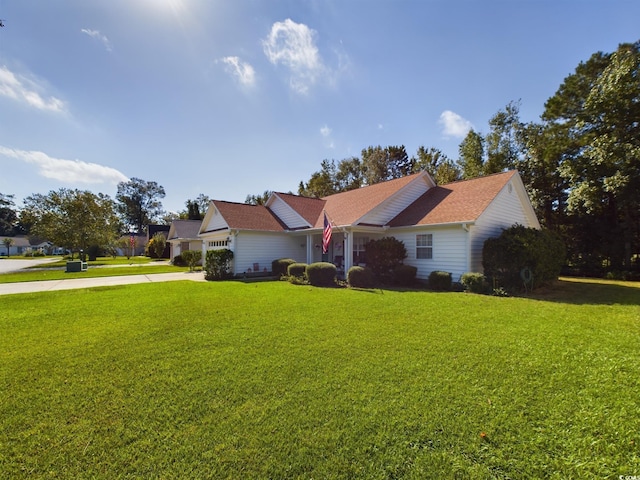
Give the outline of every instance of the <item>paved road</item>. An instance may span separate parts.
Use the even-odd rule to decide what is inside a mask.
[[[22,269],[33,267],[38,265],[45,264],[59,260],[58,258],[53,258],[28,259],[0,258],[0,273],[7,273],[21,270]]]

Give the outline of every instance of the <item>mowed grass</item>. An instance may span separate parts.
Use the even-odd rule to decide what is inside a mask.
[[[467,294],[414,291],[323,289],[278,282],[164,283],[0,297],[0,472],[7,478],[599,478],[640,474],[640,290],[633,284],[596,284],[563,281],[537,299],[499,298]]]

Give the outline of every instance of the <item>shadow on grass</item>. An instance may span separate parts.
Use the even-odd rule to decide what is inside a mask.
[[[537,300],[578,305],[633,305],[640,306],[640,282],[607,281],[599,279],[577,278],[564,277],[558,280],[551,285],[537,289],[532,293],[523,297]]]

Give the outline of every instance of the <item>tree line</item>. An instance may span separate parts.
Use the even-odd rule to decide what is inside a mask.
[[[426,170],[439,185],[463,179],[470,179],[512,169],[519,171],[541,224],[562,236],[567,247],[568,263],[580,273],[592,275],[614,270],[632,270],[640,265],[640,41],[622,44],[612,53],[596,52],[565,78],[554,95],[546,101],[540,121],[525,123],[519,117],[520,101],[511,101],[489,120],[489,132],[484,135],[471,129],[459,146],[457,160],[450,159],[437,148],[420,146],[410,158],[404,146],[370,146],[362,150],[360,157],[350,157],[338,161],[325,159],[308,180],[299,182],[298,195],[322,197]],[[78,190],[61,189],[45,195],[35,194],[24,199],[24,209],[16,210],[12,195],[0,195],[0,235],[30,234],[46,238],[59,245],[77,249],[107,241],[107,237],[130,232],[141,233],[149,223],[168,223],[175,218],[202,219],[210,199],[202,194],[185,202],[186,209],[178,214],[164,212],[161,201],[165,194],[164,188],[155,182],[133,178],[119,184],[115,200],[105,195]],[[247,196],[245,203],[264,204],[272,192],[267,190],[261,194]]]
[[[0,236],[30,235],[45,239],[72,252],[86,251],[91,247],[97,246],[106,249],[117,246],[119,238],[124,235],[145,234],[148,225],[157,223],[168,224],[175,218],[193,219],[202,220],[210,199],[201,193],[196,199],[185,201],[186,209],[178,214],[171,214],[164,211],[162,201],[166,194],[164,188],[156,182],[133,177],[128,182],[119,182],[115,199],[101,193],[95,193],[84,190],[63,188],[44,194],[34,194],[25,198],[21,209],[16,208],[13,195],[0,194]]]
[[[362,150],[361,157],[321,161],[321,168],[299,184],[298,194],[321,197],[400,177],[423,170],[429,172],[438,184],[479,177],[511,169],[519,170],[541,225],[561,235],[567,247],[568,263],[578,274],[599,275],[607,271],[628,271],[640,268],[640,42],[621,44],[614,53],[597,52],[576,67],[575,71],[566,77],[554,95],[547,100],[539,122],[521,122],[519,115],[520,101],[511,101],[489,120],[489,131],[485,136],[471,129],[459,146],[459,158],[454,161],[435,148],[419,147],[415,155],[409,158],[404,146],[371,146]]]

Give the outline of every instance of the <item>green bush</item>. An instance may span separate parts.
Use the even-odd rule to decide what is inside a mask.
[[[327,262],[316,262],[307,266],[306,271],[306,275],[308,280],[311,285],[324,287],[333,286],[336,284],[336,279],[337,269],[335,265]]]
[[[186,250],[182,252],[181,256],[183,260],[189,267],[190,271],[194,271],[196,265],[201,261],[202,257],[202,252],[197,250],[196,251],[190,250]],[[175,258],[174,263],[175,265]]]
[[[414,284],[416,280],[417,271],[417,267],[403,264],[396,267],[393,272],[393,283],[397,285],[406,286],[410,286]]]
[[[465,289],[473,293],[482,294],[489,293],[490,287],[488,282],[484,274],[477,272],[467,272],[462,275],[461,279],[461,283]]]
[[[428,285],[429,289],[437,291],[447,291],[451,290],[452,284],[452,277],[451,273],[447,272],[439,271],[432,271],[428,278]]]
[[[86,251],[88,258],[89,261],[96,261],[99,256],[104,256],[104,249],[97,245],[93,245],[88,247],[87,251]]]
[[[407,257],[406,249],[404,243],[393,237],[385,237],[377,240],[370,240],[365,246],[365,251],[367,262],[367,266],[371,268],[380,282],[385,283],[392,283],[394,276],[394,271],[397,266],[401,265],[403,260]]]
[[[174,266],[184,267],[187,266],[187,262],[183,259],[182,255],[177,255],[173,258],[172,262]]]
[[[304,278],[307,265],[306,263],[293,263],[288,266],[287,270],[287,274],[289,277]]]
[[[221,249],[217,250],[210,250],[206,252],[205,267],[205,280],[222,280],[231,277],[231,264],[233,257],[233,252],[228,249]]]
[[[559,236],[548,230],[544,229],[540,230],[519,225],[515,225],[503,231],[499,237],[487,239],[483,247],[483,265],[486,276],[493,280],[494,284],[509,291],[520,291],[524,288],[535,288],[558,278],[565,259],[565,247]],[[521,274],[526,267],[530,270],[532,277],[531,285],[526,286]]]
[[[352,287],[361,288],[372,288],[375,284],[375,276],[372,270],[369,268],[358,266],[352,266],[347,273],[347,280],[348,284]]]
[[[288,272],[288,266],[297,262],[293,259],[289,258],[283,258],[277,259],[272,261],[272,275],[278,277],[286,276]]]

